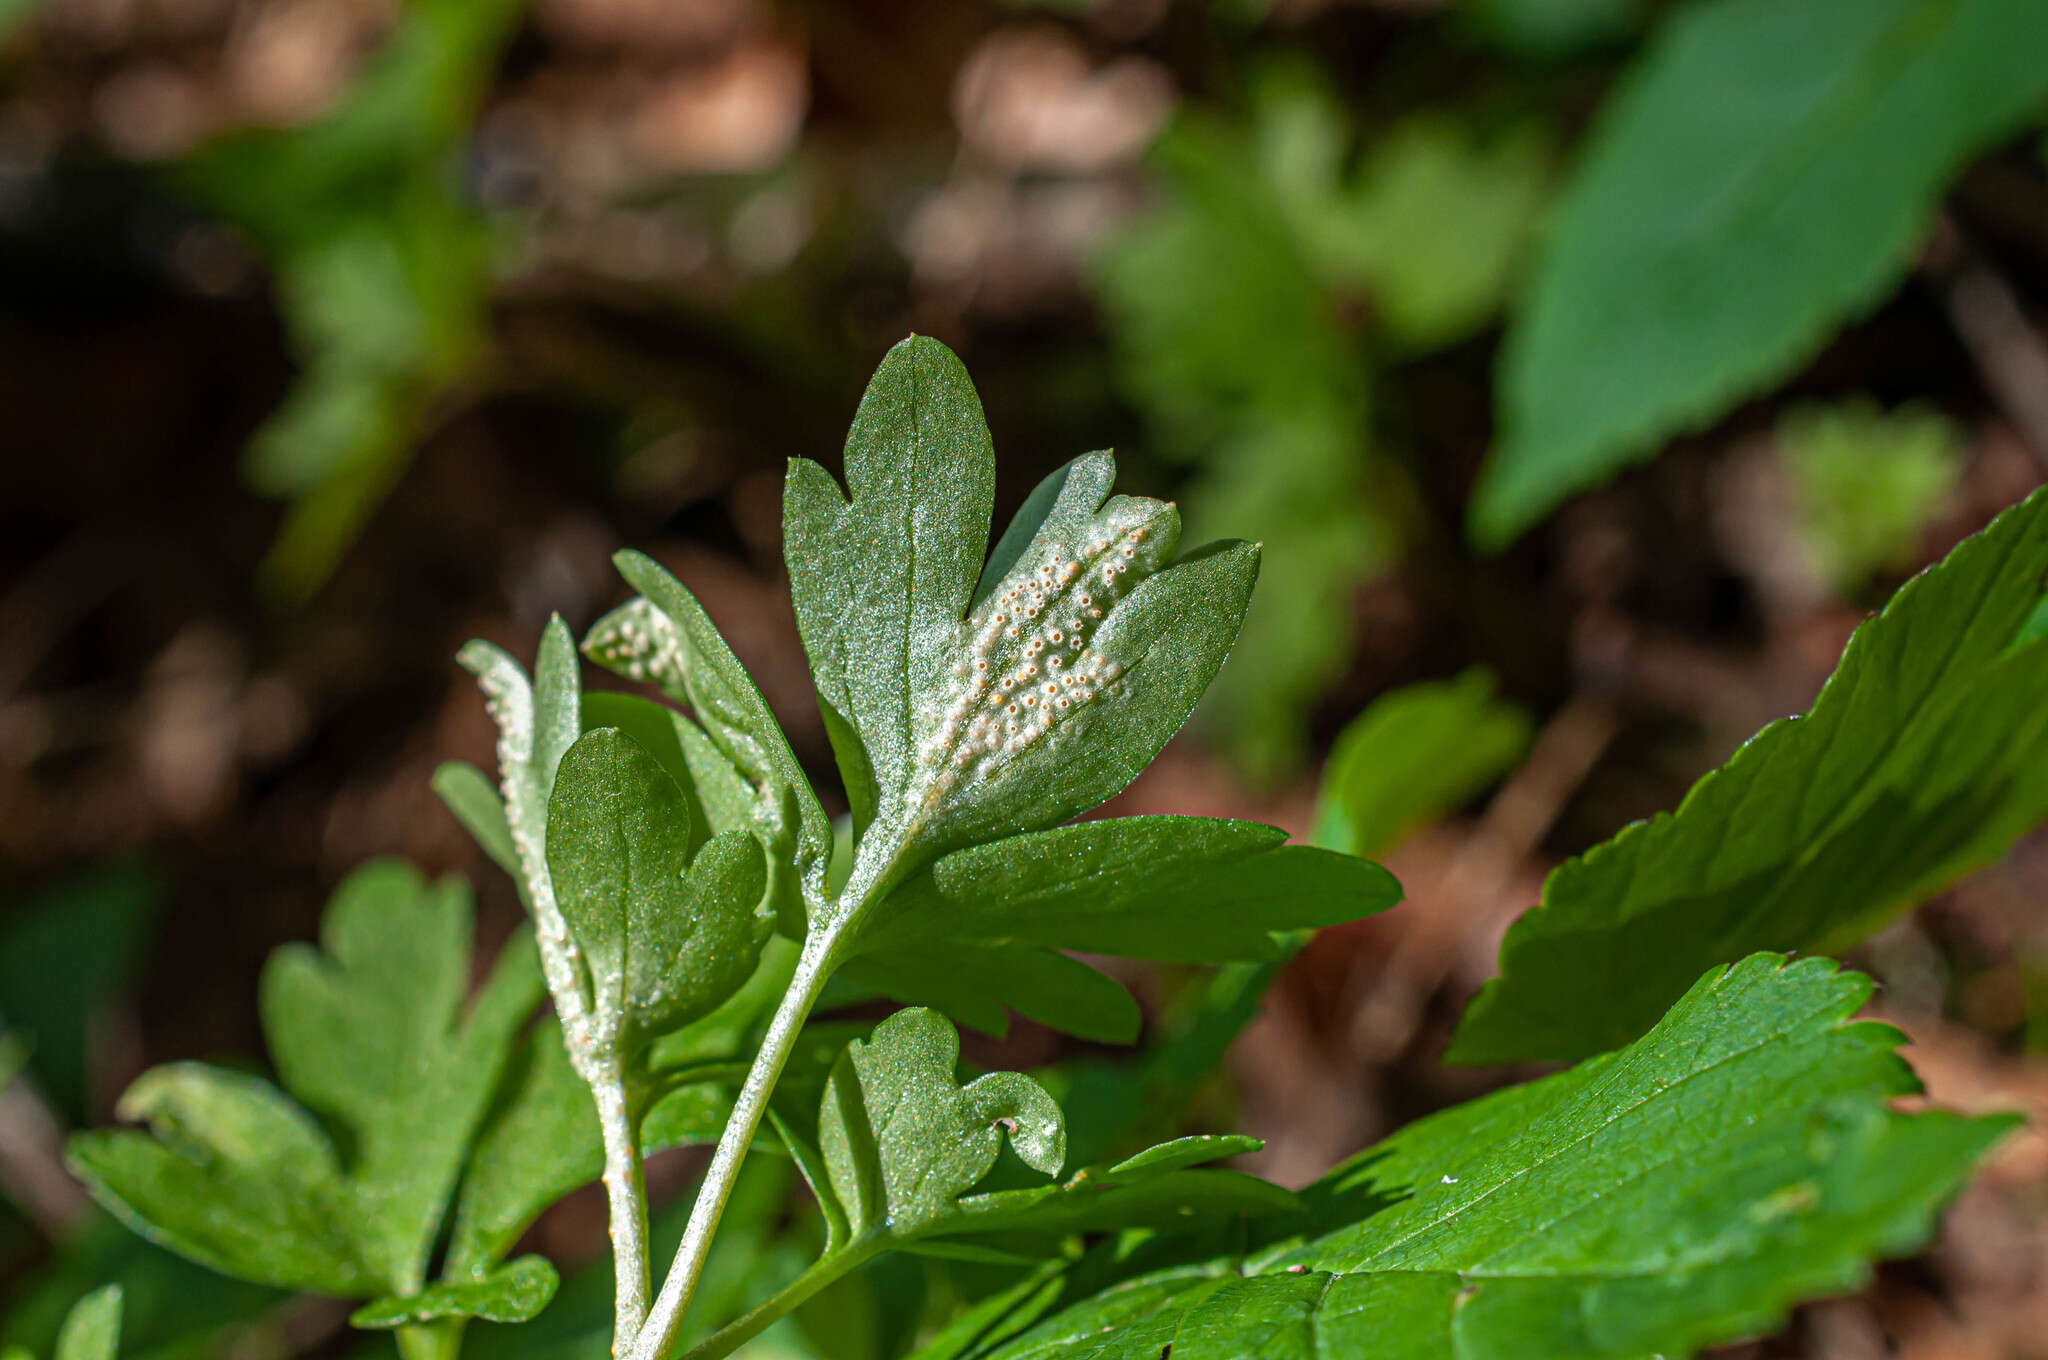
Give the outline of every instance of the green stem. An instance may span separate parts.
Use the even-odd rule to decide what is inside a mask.
[[[708,1256],[711,1241],[745,1155],[766,1112],[768,1100],[800,1032],[836,962],[836,954],[855,913],[845,913],[808,935],[794,977],[772,1021],[718,1144],[693,1207],[675,1259],[633,1345],[630,1360],[662,1360],[673,1345],[686,1308]]]
[[[734,1351],[833,1283],[878,1254],[877,1245],[857,1243],[815,1262],[787,1286],[689,1351],[681,1360],[718,1360]]]
[[[427,1323],[402,1326],[396,1329],[395,1338],[402,1360],[454,1360],[459,1355],[464,1319],[454,1318]]]

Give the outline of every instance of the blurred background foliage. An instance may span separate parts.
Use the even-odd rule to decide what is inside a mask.
[[[1138,975],[1149,1040],[1139,1055],[1080,1047],[1023,1023],[971,1059],[1052,1068],[1084,1147],[1232,1126],[1269,1138],[1261,1171],[1302,1180],[1374,1134],[1497,1079],[1436,1066],[1447,1025],[1550,863],[1663,806],[1763,722],[1806,705],[1861,611],[2048,474],[2048,7],[2031,0],[229,0],[0,0],[0,1071],[20,1070],[0,1095],[0,1341],[44,1353],[68,1303],[109,1278],[127,1284],[130,1353],[275,1357],[361,1345],[323,1307],[224,1284],[149,1248],[86,1208],[53,1151],[151,1062],[257,1053],[253,975],[270,946],[310,934],[324,890],[358,859],[391,851],[477,879],[488,940],[519,908],[431,797],[426,774],[451,755],[489,763],[489,728],[446,658],[473,633],[524,649],[553,609],[581,628],[619,596],[607,557],[622,544],[653,551],[705,598],[821,778],[830,768],[779,573],[780,470],[791,453],[831,458],[875,359],[911,329],[958,347],[981,386],[1003,462],[1000,514],[1073,452],[1114,444],[1131,490],[1178,497],[1193,535],[1263,538],[1265,577],[1241,646],[1191,732],[1119,809],[1261,816],[1326,844],[1390,857],[1411,904],[1307,943],[1287,966]],[[2048,843],[2034,838],[1866,952],[1941,1095],[2048,1107]],[[1770,1354],[2037,1355],[2048,1326],[2048,1143],[2024,1143],[1957,1209],[1942,1247],[1853,1300],[1809,1309]],[[998,1271],[895,1265],[851,1278],[763,1341],[761,1354],[887,1356],[917,1324],[1004,1282]],[[793,1267],[814,1225],[773,1164],[752,1172],[717,1297],[733,1313]],[[479,1355],[591,1355],[610,1289],[596,1266],[529,1329],[477,1334]],[[545,1218],[535,1244],[571,1268],[599,1252],[601,1206],[576,1197]],[[654,1183],[672,1201],[699,1165],[687,1150],[656,1161]]]

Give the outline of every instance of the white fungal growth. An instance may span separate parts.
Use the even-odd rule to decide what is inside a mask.
[[[674,695],[683,693],[684,653],[679,629],[667,615],[643,598],[631,602],[602,619],[586,641],[585,649],[593,659],[632,680],[657,684]]]
[[[906,811],[934,808],[958,789],[970,788],[1005,763],[1044,744],[1120,678],[1123,668],[1091,646],[1108,612],[1140,581],[1157,570],[1176,547],[1177,525],[1172,509],[1157,502],[1119,499],[1107,504],[1081,540],[1033,543],[1032,555],[1017,564],[994,596],[960,624],[958,645],[965,660],[947,667],[948,684],[925,705],[918,724],[928,735],[919,747],[904,795]]]

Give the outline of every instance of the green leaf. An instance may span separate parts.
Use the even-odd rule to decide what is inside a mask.
[[[71,1143],[71,1163],[102,1203],[144,1235],[222,1272],[274,1285],[351,1297],[416,1293],[473,1138],[496,1090],[515,1036],[543,995],[531,938],[522,932],[507,946],[465,1017],[462,1003],[470,981],[471,910],[466,889],[453,879],[431,887],[406,865],[380,860],[358,870],[337,891],[323,921],[322,947],[287,946],[274,953],[262,976],[261,1005],[265,1031],[283,1085],[297,1102],[255,1077],[186,1063],[152,1070],[134,1084],[121,1103],[123,1117],[149,1120],[153,1135],[116,1131],[82,1134]]]
[[[25,901],[9,901],[0,922],[0,1018],[29,1049],[38,1090],[65,1123],[85,1123],[95,1100],[95,1038],[105,1008],[147,955],[155,907],[162,892],[161,875],[144,861],[116,859],[67,876]]]
[[[691,860],[689,809],[681,790],[659,763],[616,728],[586,733],[563,758],[550,805],[547,854],[559,904],[587,968],[587,986],[601,1023],[613,1024],[628,1051],[640,1047],[661,1031],[708,1013],[739,989],[755,968],[771,920],[756,911],[766,882],[760,845],[746,832],[727,832],[712,840]]]
[[[629,677],[658,683],[673,697],[687,702],[709,740],[759,792],[754,827],[779,858],[793,862],[800,873],[822,877],[831,852],[831,826],[767,703],[693,594],[658,564],[641,553],[621,552],[614,560],[622,576],[644,596],[600,620],[584,643],[592,658]]]
[[[310,1109],[346,1128],[352,1137],[348,1174],[359,1200],[353,1232],[365,1263],[396,1293],[416,1290],[472,1138],[497,1088],[514,1036],[544,995],[530,937],[522,934],[506,947],[466,1018],[461,1009],[470,974],[471,907],[466,886],[451,878],[431,889],[410,866],[380,860],[357,871],[339,888],[322,922],[322,947],[287,946],[274,953],[263,973],[259,999],[272,1055],[285,1086]]]
[[[73,1136],[67,1162],[110,1212],[151,1241],[225,1274],[282,1288],[358,1297],[380,1292],[383,1283],[362,1260],[347,1221],[348,1192],[334,1147],[312,1116],[268,1083],[248,1075],[186,1062],[152,1069],[131,1086],[118,1107],[122,1118],[150,1123],[154,1136],[134,1131],[96,1131]]]
[[[1809,571],[1818,583],[1845,592],[1858,591],[1876,572],[1901,570],[1913,564],[1926,528],[1949,509],[1961,472],[1968,441],[1958,424],[1936,410],[1906,406],[1887,413],[1867,398],[1830,406],[1798,406],[1780,417],[1773,432],[1780,459],[1790,474]]]
[[[1047,508],[1042,495],[1026,512],[1036,526],[1021,553],[1006,534],[1007,572],[991,584],[983,573],[994,465],[978,401],[958,359],[936,342],[914,337],[890,352],[868,389],[847,444],[848,500],[816,464],[794,460],[785,492],[786,548],[798,618],[848,786],[876,808],[862,844],[884,837],[858,894],[873,894],[935,854],[959,845],[1057,824],[1105,800],[1130,782],[1184,720],[1233,643],[1256,572],[1257,550],[1248,544],[1217,545],[1167,568],[1178,544],[1178,515],[1163,502],[1107,497],[1114,465],[1102,454],[1071,464]]]
[[[509,1063],[499,1101],[478,1136],[457,1204],[445,1278],[473,1283],[485,1277],[547,1207],[575,1189],[597,1178],[602,1168],[602,1139],[591,1093],[574,1070],[562,1041],[559,1022],[551,1017],[522,1037]]]
[[[1120,983],[1085,963],[1054,950],[1026,944],[919,938],[912,931],[908,940],[894,947],[858,956],[842,966],[841,976],[900,1002],[931,1007],[976,1030],[999,1037],[1008,1031],[1006,1008],[1053,1029],[1095,1042],[1129,1044],[1137,1039],[1143,1018],[1134,1000]]]
[[[531,682],[516,661],[494,645],[474,639],[459,651],[457,661],[476,677],[488,711],[500,733],[496,751],[504,815],[521,870],[515,876],[530,911],[543,923],[556,911],[545,858],[548,809],[560,760],[581,734],[580,688],[574,642],[558,615],[545,629],[536,663],[536,680]]]
[[[892,349],[868,385],[848,437],[845,460],[850,502],[822,467],[803,459],[792,460],[785,491],[786,553],[797,616],[821,701],[861,740],[867,763],[885,790],[903,788],[919,737],[913,730],[911,684],[952,664],[954,634],[967,609],[983,564],[994,495],[993,453],[978,399],[960,361],[938,341],[913,336]]]
[[[228,221],[267,255],[301,372],[298,383],[248,445],[244,473],[257,490],[295,500],[263,570],[266,585],[291,600],[302,600],[320,585],[401,476],[438,405],[474,372],[484,351],[492,236],[450,169],[523,7],[513,0],[414,0],[336,110],[301,127],[235,133],[209,142],[178,167],[177,179],[202,206]]]
[[[959,1087],[954,1078],[959,1043],[951,1026],[930,1010],[910,1009],[884,1020],[869,1040],[850,1043],[826,1086],[819,1128],[827,1175],[819,1199],[844,1215],[843,1231],[827,1251],[871,1251],[883,1246],[974,1260],[1026,1260],[1059,1253],[1059,1240],[1077,1232],[1180,1225],[1204,1215],[1259,1216],[1300,1207],[1293,1194],[1252,1177],[1199,1166],[1260,1147],[1259,1140],[1233,1137],[1181,1139],[1111,1165],[1086,1167],[1061,1182],[1028,1188],[970,1193],[997,1164],[1006,1125],[1011,1146],[1025,1165],[1050,1176],[1065,1160],[1061,1111],[1041,1086],[1017,1072],[991,1073]],[[974,1244],[954,1243],[961,1236],[982,1239]]]
[[[475,1318],[502,1323],[523,1323],[538,1315],[551,1300],[561,1281],[553,1266],[542,1257],[527,1254],[477,1279],[438,1283],[410,1296],[379,1298],[357,1309],[349,1319],[356,1328],[382,1330],[452,1318]]]
[[[820,1119],[821,1144],[828,1164],[832,1191],[856,1235],[883,1231],[910,1236],[939,1219],[993,1168],[1004,1140],[998,1122],[1010,1122],[1010,1146],[1027,1165],[1048,1175],[1056,1174],[1064,1160],[1064,1130],[1059,1108],[1038,1084],[1018,1073],[990,1073],[960,1087],[954,1080],[959,1041],[951,1026],[929,1009],[901,1010],[877,1026],[870,1040],[851,1043],[830,1079]]]
[[[1273,827],[1218,819],[1160,816],[1083,822],[976,846],[944,856],[893,893],[858,942],[862,953],[892,955],[935,939],[989,943],[1013,941],[1053,948],[1188,963],[1270,959],[1285,952],[1275,933],[1357,919],[1395,905],[1401,893],[1391,874],[1367,861],[1314,848],[1283,845],[1285,833]]]
[[[1543,905],[1515,922],[1501,948],[1501,974],[1476,997],[1454,1039],[1450,1059],[1470,1063],[1576,1058],[1622,1045],[1646,1030],[1701,969],[1761,949],[1830,951],[1863,937],[1896,913],[1993,858],[2048,814],[2048,644],[2016,643],[2048,580],[2048,493],[2036,493],[1905,587],[1853,636],[1809,713],[1770,725],[1695,786],[1675,812],[1656,816],[1557,868],[1544,886]]]
[[[2012,1120],[1893,1113],[1887,1102],[1916,1088],[1889,1027],[1849,1019],[1870,993],[1868,981],[1821,961],[1759,956],[1707,975],[1650,1034],[1626,1050],[1424,1119],[1352,1159],[1303,1194],[1310,1207],[1287,1236],[1247,1253],[1140,1274],[984,1353],[1007,1358],[1153,1360],[1169,1347],[1176,1360],[1369,1354],[1390,1357],[1676,1357],[1769,1331],[1798,1300],[1857,1287],[1874,1258],[1908,1252],[1928,1236],[1935,1212]]]
[[[503,799],[482,772],[466,762],[448,761],[437,767],[432,778],[432,787],[458,821],[490,859],[516,880],[522,871],[506,813]]]
[[[1450,813],[1506,773],[1523,756],[1531,736],[1531,721],[1522,709],[1495,699],[1492,676],[1475,668],[1450,681],[1411,685],[1381,696],[1348,723],[1333,744],[1325,766],[1316,812],[1315,843],[1333,850],[1362,855],[1385,853],[1418,827]]]
[[[1448,116],[1424,113],[1405,120],[1367,148],[1357,180],[1340,199],[1302,224],[1338,274],[1354,274],[1368,290],[1375,321],[1395,344],[1412,351],[1431,351],[1469,336],[1491,321],[1519,271],[1548,182],[1549,139],[1534,127],[1521,127],[1484,143]]]
[[[107,1285],[85,1296],[73,1307],[60,1332],[53,1353],[53,1360],[114,1360],[118,1352],[122,1325],[123,1291],[120,1285]]]
[[[1704,426],[1805,363],[1842,323],[1872,308],[1899,284],[1948,182],[1969,157],[2018,129],[2048,95],[2048,12],[2033,0],[1875,0],[1849,5],[1787,5],[1775,0],[1726,0],[1680,9],[1659,32],[1638,69],[1603,111],[1537,265],[1502,361],[1497,396],[1502,442],[1482,474],[1469,511],[1474,540],[1499,549],[1572,494],[1651,454],[1670,436]]]
[[[1119,382],[1146,414],[1155,443],[1170,455],[1197,463],[1183,499],[1188,531],[1199,538],[1224,530],[1264,541],[1261,590],[1248,612],[1236,657],[1211,688],[1201,714],[1206,731],[1258,775],[1271,776],[1298,764],[1306,745],[1306,710],[1341,671],[1352,647],[1354,590],[1395,548],[1392,501],[1371,446],[1370,359],[1340,319],[1343,309],[1310,231],[1325,232],[1350,220],[1337,204],[1344,135],[1342,109],[1320,83],[1287,68],[1258,74],[1248,129],[1200,111],[1180,116],[1153,150],[1161,204],[1105,248],[1093,273],[1117,356]]]

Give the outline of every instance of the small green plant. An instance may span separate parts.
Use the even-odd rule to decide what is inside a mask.
[[[883,362],[854,421],[843,489],[820,465],[795,459],[785,488],[786,545],[798,619],[851,815],[835,826],[756,689],[692,594],[644,556],[618,560],[637,596],[590,629],[583,655],[676,701],[581,691],[577,648],[560,620],[547,627],[532,674],[484,643],[463,650],[499,728],[498,781],[458,764],[436,776],[444,800],[516,883],[532,918],[472,996],[467,890],[382,862],[354,874],[329,907],[320,945],[283,949],[263,976],[263,1017],[278,1080],[190,1063],[150,1071],[124,1097],[121,1113],[151,1127],[80,1135],[71,1162],[105,1206],[157,1242],[233,1276],[360,1301],[356,1326],[392,1330],[408,1360],[452,1358],[470,1320],[526,1322],[551,1304],[555,1267],[513,1248],[548,1204],[596,1179],[609,1197],[611,1354],[636,1360],[721,1357],[889,1257],[974,1262],[982,1283],[924,1320],[898,1319],[885,1353],[947,1356],[1677,1355],[1768,1330],[1794,1301],[1851,1286],[1875,1257],[1910,1249],[2009,1121],[1892,1109],[1915,1082],[1886,1026],[1853,1020],[1871,985],[1827,960],[1756,951],[1839,945],[1993,853],[2048,812],[2048,639],[2028,627],[2048,564],[2048,496],[2014,509],[1866,624],[1811,716],[1761,735],[1679,810],[1561,868],[1458,1037],[1468,1058],[1585,1057],[1578,1066],[1418,1121],[1297,1194],[1214,1163],[1258,1145],[1238,1136],[1090,1136],[1072,1168],[1069,1115],[1045,1083],[1018,1072],[963,1073],[955,1022],[999,1032],[1010,1009],[1081,1037],[1130,1042],[1140,1017],[1122,986],[1066,951],[1230,966],[1177,1018],[1140,1075],[1156,1092],[1212,1061],[1302,932],[1393,906],[1399,886],[1369,861],[1250,823],[1178,816],[1075,821],[1124,787],[1184,721],[1234,643],[1259,564],[1252,544],[1181,548],[1173,506],[1112,494],[1108,455],[1080,457],[1044,482],[989,550],[995,463],[975,392],[950,351],[914,337]],[[1326,843],[1368,851],[1478,790],[1527,744],[1527,724],[1475,675],[1380,704],[1340,743],[1317,828]],[[745,1271],[758,1253],[759,1153],[786,1155],[815,1197],[814,1258],[751,1294],[720,1274],[715,1233]],[[715,1147],[683,1222],[650,1217],[643,1159],[657,1147]],[[905,1002],[877,1024],[831,1018],[843,1001]]]

